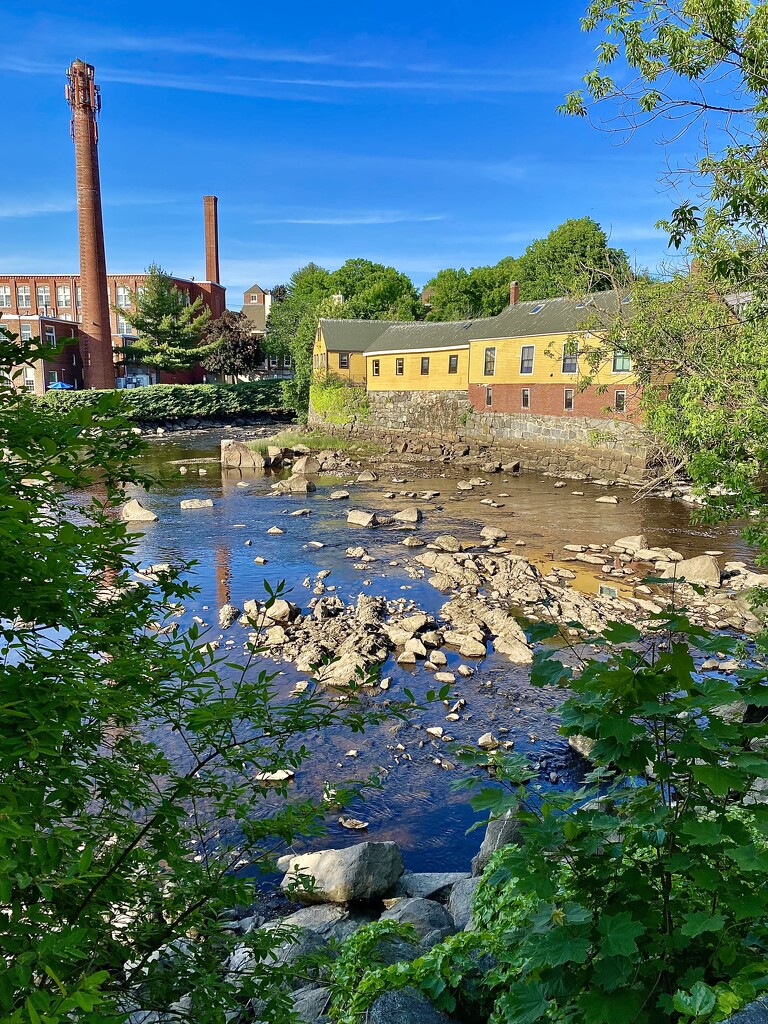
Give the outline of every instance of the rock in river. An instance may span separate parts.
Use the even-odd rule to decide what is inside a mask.
[[[392,842],[368,842],[339,850],[329,850],[300,855],[287,855],[279,859],[278,867],[286,873],[281,884],[284,889],[298,881],[299,876],[310,876],[315,880],[311,892],[302,891],[302,898],[309,902],[322,902],[343,903],[355,900],[367,900],[382,896],[392,887],[405,870],[397,843]]]
[[[150,510],[145,508],[137,499],[131,499],[123,505],[120,512],[120,519],[124,522],[132,523],[139,522],[154,522],[158,520],[158,516]]]
[[[180,501],[180,508],[189,510],[194,509],[199,509],[213,507],[213,499],[185,499]]]

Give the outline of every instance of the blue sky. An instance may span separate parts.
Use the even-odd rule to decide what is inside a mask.
[[[439,267],[483,265],[514,254],[567,218],[591,215],[640,265],[655,268],[667,257],[666,240],[653,226],[674,204],[658,182],[665,154],[650,131],[621,145],[582,122],[561,117],[554,109],[592,61],[596,41],[578,30],[585,0],[558,0],[540,4],[391,0],[387,5],[353,2],[268,4],[177,2],[27,3],[3,0],[4,52],[0,78],[6,118],[0,172],[0,273],[78,271],[73,153],[63,92],[65,68],[77,56],[94,64],[103,95],[100,154],[108,265],[111,272],[141,271],[153,260],[175,275],[203,277],[202,194],[218,194],[222,275],[233,308],[254,280],[269,288],[311,259],[330,268],[358,255],[396,266],[421,286]]]

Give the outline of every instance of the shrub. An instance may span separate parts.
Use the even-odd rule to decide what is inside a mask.
[[[208,418],[224,418],[283,408],[281,382],[277,380],[234,384],[181,385],[177,384],[159,384],[141,388],[110,391],[89,390],[77,391],[49,391],[37,401],[41,406],[63,412],[75,409],[96,407],[104,395],[115,394],[118,410],[129,419],[134,421],[177,420],[191,417]]]
[[[346,425],[357,419],[366,419],[369,413],[368,397],[364,386],[353,384],[331,373],[316,375],[310,389],[310,402],[312,409],[328,423],[336,425]]]
[[[531,781],[539,775],[525,756],[463,751],[459,757],[486,780],[472,804],[498,815],[513,807],[519,820],[521,839],[495,853],[475,898],[473,940],[456,936],[409,965],[374,971],[345,1000],[337,1016],[346,1023],[349,1007],[358,1012],[384,987],[414,985],[451,1012],[471,985],[476,985],[478,956],[487,955],[488,965],[481,986],[491,1005],[490,1024],[533,1024],[538,1020],[563,1024],[679,1024],[724,1020],[768,988],[768,891],[762,881],[768,868],[768,805],[765,801],[768,677],[764,668],[744,669],[726,680],[698,674],[692,652],[735,652],[740,641],[693,626],[684,615],[670,610],[652,616],[645,636],[633,625],[614,623],[588,642],[602,646],[601,658],[582,661],[577,672],[566,666],[550,644],[536,652],[532,674],[535,685],[562,688],[571,694],[561,707],[562,732],[591,739],[593,768],[577,793],[546,791]],[[531,639],[552,640],[558,630],[540,625],[531,630]]]
[[[92,1023],[138,1019],[224,1024],[258,1003],[260,1017],[287,1020],[286,967],[269,955],[286,933],[260,930],[239,938],[229,926],[230,910],[255,899],[254,874],[273,869],[272,854],[281,842],[319,830],[315,804],[290,796],[290,782],[264,780],[261,772],[294,771],[307,759],[306,733],[336,723],[360,730],[369,716],[351,688],[344,706],[318,691],[283,700],[258,664],[258,646],[244,664],[221,662],[194,627],[184,630],[177,617],[180,605],[196,598],[180,569],[158,570],[152,579],[137,574],[133,541],[116,514],[125,483],[145,484],[136,466],[144,444],[121,413],[124,397],[118,392],[90,396],[92,404],[62,408],[15,390],[6,377],[16,364],[46,357],[43,346],[13,341],[0,329],[0,534],[4,551],[0,623],[0,1020],[21,1024]],[[224,967],[236,943],[242,971]]]

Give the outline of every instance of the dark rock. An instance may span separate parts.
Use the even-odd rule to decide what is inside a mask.
[[[406,988],[401,990],[388,992],[378,998],[371,1007],[368,1014],[367,1024],[452,1024],[453,1019],[437,1009],[415,988]]]

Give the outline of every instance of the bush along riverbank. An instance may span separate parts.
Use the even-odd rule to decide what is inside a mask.
[[[471,864],[453,873],[407,872],[394,842],[364,842],[345,848],[281,857],[282,889],[302,906],[279,921],[264,922],[257,916],[229,917],[226,928],[235,938],[224,969],[249,991],[268,964],[280,967],[278,990],[303,1024],[533,1024],[537,1021],[583,1024],[687,1024],[727,1020],[765,992],[768,892],[758,883],[768,866],[768,773],[763,751],[768,738],[766,674],[745,669],[729,680],[706,678],[695,671],[691,651],[735,653],[738,641],[692,625],[683,613],[667,610],[642,629],[616,621],[567,652],[568,666],[551,644],[557,629],[537,623],[528,633],[535,647],[532,682],[570,693],[561,708],[564,734],[579,738],[593,765],[585,786],[575,793],[540,792],[533,764],[483,736],[476,747],[452,750],[467,772],[460,786],[475,789],[474,804],[492,815],[479,851]],[[241,1020],[254,1024],[273,1020],[270,1009],[279,993],[255,991]],[[164,971],[182,971],[182,955],[169,951]],[[260,953],[269,938],[281,940],[266,958]],[[598,646],[602,658],[581,657]]]
[[[284,408],[280,380],[268,380],[259,382],[196,385],[162,384],[133,389],[68,391],[50,391],[35,400],[36,405],[62,413],[81,408],[97,409],[104,396],[115,396],[120,413],[141,428],[167,430],[234,425],[248,425],[269,416],[279,420],[291,420],[294,412]]]

